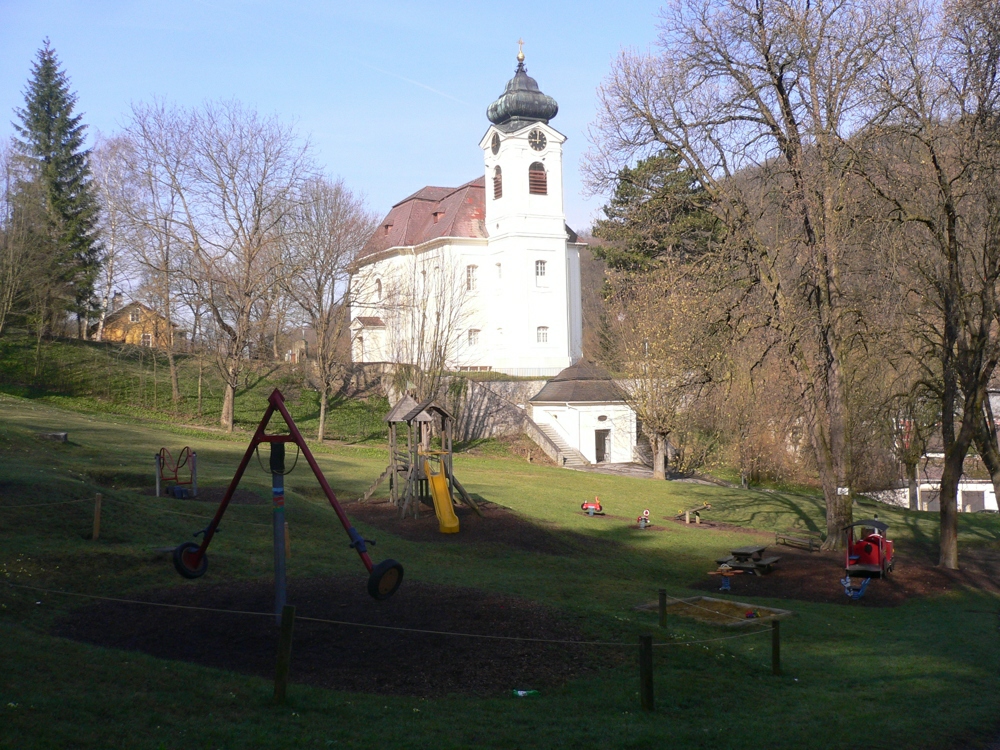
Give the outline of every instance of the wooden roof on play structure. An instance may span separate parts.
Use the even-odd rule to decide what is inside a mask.
[[[398,423],[429,422],[434,420],[434,413],[448,419],[454,418],[448,411],[429,400],[419,404],[409,394],[405,394],[392,408],[383,421],[391,423]]]

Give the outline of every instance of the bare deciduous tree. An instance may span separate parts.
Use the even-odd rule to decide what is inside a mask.
[[[310,380],[319,393],[320,411],[317,440],[324,440],[328,401],[345,375],[350,359],[350,346],[347,326],[350,309],[349,284],[352,261],[374,230],[378,219],[366,207],[363,200],[351,193],[341,181],[332,182],[322,178],[315,178],[304,184],[303,193],[289,219],[283,287],[305,316],[316,338],[315,349],[311,361],[304,364]]]
[[[587,167],[595,189],[606,189],[621,168],[645,156],[665,151],[676,156],[705,189],[713,211],[727,231],[724,247],[737,284],[757,288],[767,307],[762,317],[777,336],[796,389],[826,501],[827,547],[841,547],[844,527],[851,519],[851,498],[837,493],[851,475],[845,365],[855,328],[853,312],[844,302],[845,236],[850,230],[850,218],[841,210],[850,187],[850,150],[843,145],[873,114],[865,105],[868,85],[865,75],[885,44],[886,10],[875,5],[787,0],[674,0],[662,14],[658,55],[623,52],[600,91],[601,105]]]
[[[180,251],[188,256],[182,266],[201,291],[197,296],[212,317],[217,335],[217,365],[225,385],[220,424],[232,431],[235,394],[255,345],[259,345],[269,297],[282,276],[282,235],[302,184],[312,170],[307,147],[289,127],[234,102],[210,103],[189,111],[158,105],[134,107],[128,131],[151,175],[147,195],[157,195],[156,220],[146,223],[150,231],[159,231],[159,220],[163,218],[162,249],[173,260]]]

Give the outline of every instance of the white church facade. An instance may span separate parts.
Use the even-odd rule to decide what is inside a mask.
[[[491,124],[479,144],[483,157],[483,175],[457,188],[425,187],[394,205],[356,259],[352,280],[351,334],[353,359],[358,363],[380,362],[549,377],[576,363],[582,356],[582,317],[580,283],[580,251],[583,246],[564,220],[562,147],[566,138],[549,124],[559,110],[555,100],[541,92],[524,67],[524,56],[519,52],[517,68],[504,93],[486,111]]]

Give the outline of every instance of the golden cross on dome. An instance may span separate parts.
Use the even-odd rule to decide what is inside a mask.
[[[516,59],[520,62],[523,62],[525,58],[522,48],[524,43],[523,39],[519,38],[518,43],[519,47],[519,51]]]

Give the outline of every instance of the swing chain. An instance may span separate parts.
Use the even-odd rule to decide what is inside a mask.
[[[283,476],[287,475],[293,472],[296,466],[301,452],[297,443],[296,446],[296,456],[291,467],[283,472],[274,472],[265,467],[259,455],[259,451],[260,443],[255,448],[255,454],[263,472],[267,474],[277,474]]]

